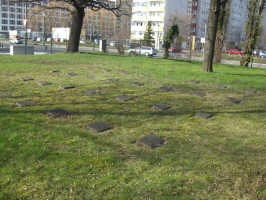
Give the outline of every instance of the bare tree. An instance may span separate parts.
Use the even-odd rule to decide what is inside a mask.
[[[221,4],[222,0],[211,0],[209,12],[208,21],[207,32],[206,37],[206,41],[204,49],[205,55],[204,53],[203,70],[205,72],[213,72],[213,60],[215,47],[215,43],[217,30],[218,22],[220,11]]]
[[[112,12],[117,16],[121,16],[127,14],[122,8],[121,10],[121,0],[117,0],[117,2],[115,3],[108,0],[53,0],[51,1],[58,2],[64,2],[69,5],[67,6],[69,7],[64,7],[56,6],[52,8],[63,9],[68,9],[71,15],[71,24],[70,37],[67,48],[67,52],[78,52],[79,49],[80,37],[83,24],[83,20],[85,15],[85,9],[88,8],[94,11],[97,11],[101,9],[105,9],[110,11]],[[43,7],[48,9],[52,9],[51,7],[47,7],[44,0],[11,0],[14,2],[36,3],[38,3]]]
[[[39,5],[34,5],[28,12],[28,16],[27,14],[28,20],[28,26],[31,30],[35,32],[39,32],[42,29],[43,32],[48,33],[46,32],[51,32],[52,28],[59,25],[59,27],[67,27],[69,24],[69,20],[70,14],[67,10],[67,9],[62,12],[62,10],[54,9],[46,9],[42,7]],[[54,8],[55,6],[66,7],[68,6],[62,2],[59,3],[61,4],[54,4],[54,2],[51,2],[46,5],[46,7]],[[65,16],[60,16],[63,14]]]
[[[182,13],[178,12],[176,13],[168,16],[165,26],[164,30],[166,34],[169,30],[170,30],[172,26],[177,25],[179,33],[174,39],[171,43],[173,45],[176,47],[177,47],[181,48],[182,42],[187,42],[187,38],[190,36],[191,28],[191,22],[190,17]],[[164,47],[164,57],[167,58],[169,53],[168,51],[168,47],[167,50],[165,45]],[[164,39],[166,39],[165,37]],[[164,44],[166,44],[165,42]]]
[[[115,28],[115,34],[112,38],[116,40],[115,46],[120,55],[125,53],[124,49],[124,45],[125,39],[129,38],[130,36],[130,26],[129,22],[131,21],[132,11],[132,0],[121,0],[120,5],[120,6],[127,14],[122,16],[118,16],[116,21]]]
[[[169,57],[169,53],[168,49],[170,48],[171,44],[175,39],[176,38],[178,37],[179,33],[179,28],[177,24],[173,25],[167,30],[167,31],[164,38],[164,58],[168,59],[167,58]]]
[[[178,25],[179,29],[179,37],[181,37],[185,39],[187,38],[187,34],[190,30],[190,19],[185,14],[179,13],[174,14],[176,15],[171,15],[167,18],[166,23],[166,29],[168,29],[172,27],[174,25]]]

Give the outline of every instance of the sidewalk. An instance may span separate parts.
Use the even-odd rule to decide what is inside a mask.
[[[232,60],[224,60],[223,58],[222,63],[223,64],[235,65],[240,66],[240,61]],[[257,68],[259,68],[266,69],[266,64],[258,63],[252,63],[252,67]],[[203,58],[201,57],[192,57],[192,60],[199,61],[203,61]],[[250,66],[251,68],[251,63]]]

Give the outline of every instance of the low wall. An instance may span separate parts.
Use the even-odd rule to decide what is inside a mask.
[[[32,46],[26,46],[28,47],[20,45],[14,46],[16,45],[11,45],[10,48],[10,55],[26,55],[24,54],[33,55],[34,53],[34,47]]]

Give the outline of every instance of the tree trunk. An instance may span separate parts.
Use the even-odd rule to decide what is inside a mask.
[[[165,41],[164,44],[164,58],[167,59],[169,58],[169,50],[167,49],[169,49],[171,45],[170,46],[169,42]]]
[[[120,35],[121,37],[121,17],[119,17],[121,16],[117,17],[115,30],[116,32],[117,40],[115,46],[119,54],[122,55],[125,53],[122,41]]]
[[[83,19],[85,15],[85,11],[84,8],[80,8],[73,6],[73,10],[74,9],[71,14],[72,16],[72,21],[70,33],[70,36],[67,48],[67,52],[73,53],[79,51],[80,37],[83,23]]]
[[[260,0],[258,5],[258,1],[257,0],[253,0],[249,2],[249,12],[248,19],[246,27],[246,32],[245,47],[245,54],[242,58],[240,63],[243,67],[244,66],[248,67],[250,63],[253,59],[253,52],[256,46],[261,27],[260,27],[263,10],[264,8],[265,0]]]
[[[205,54],[204,56],[203,67],[203,71],[206,72],[213,72],[213,61],[215,46],[216,35],[218,22],[220,7],[220,0],[211,0],[210,8],[209,12],[208,21],[207,33],[206,37],[206,41],[204,49]]]
[[[222,51],[224,44],[224,36],[219,30],[217,33],[215,45],[215,51],[214,56],[213,63],[218,64],[216,63],[221,63],[222,55]]]
[[[221,8],[218,21],[218,25],[217,30],[215,47],[214,60],[213,62],[216,63],[221,63],[222,55],[222,53],[224,45],[225,36],[227,31],[227,27],[229,19],[230,14],[231,0],[227,0],[223,2],[225,3],[221,3]]]

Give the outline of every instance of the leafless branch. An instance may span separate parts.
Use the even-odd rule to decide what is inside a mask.
[[[88,8],[94,11],[97,11],[101,9],[105,9],[111,11],[112,13],[118,17],[119,17],[123,15],[128,15],[130,14],[126,12],[126,10],[121,9],[122,2],[120,0],[115,4],[107,0],[54,0],[49,2],[63,2],[71,5],[77,8]],[[65,7],[55,6],[46,6],[46,4],[44,0],[10,0],[11,2],[18,3],[22,3],[20,2],[27,3],[32,3],[47,9],[61,9],[70,11],[70,9]],[[126,2],[128,4],[129,4],[127,0]]]

